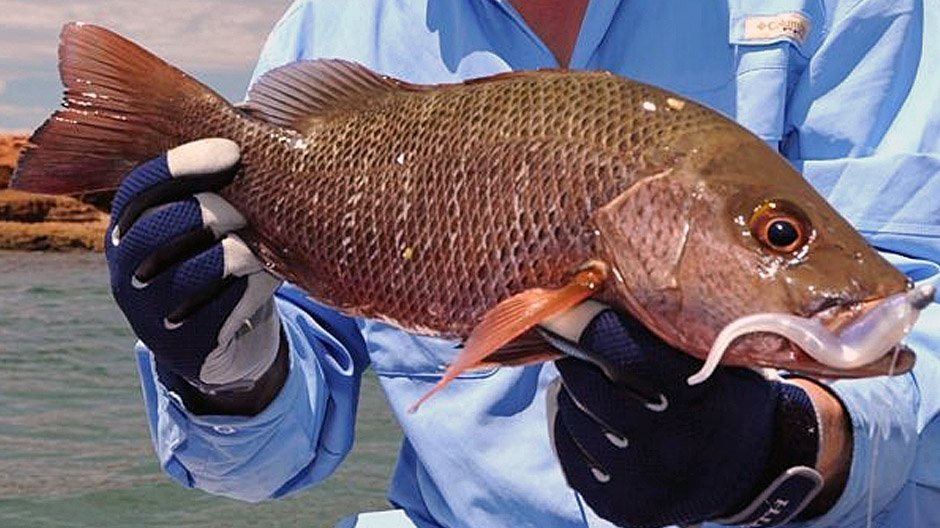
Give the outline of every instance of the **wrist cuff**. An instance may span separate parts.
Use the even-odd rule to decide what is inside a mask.
[[[819,493],[823,486],[822,476],[814,469],[804,466],[798,466],[787,469],[775,479],[747,506],[740,512],[732,516],[712,521],[720,524],[741,525],[749,527],[772,527],[787,523],[803,510]]]
[[[168,391],[175,393],[189,412],[195,415],[255,415],[262,411],[279,393],[287,377],[290,366],[290,353],[287,338],[282,332],[280,343],[275,354],[274,360],[266,372],[258,379],[242,385],[224,387],[199,385],[163,368],[159,362],[155,362],[155,368],[158,378]]]
[[[786,523],[802,511],[822,489],[823,481],[819,472],[815,470],[819,450],[820,430],[818,415],[810,397],[802,387],[781,381],[778,386],[779,391],[775,408],[773,436],[769,458],[757,491],[757,498],[740,508],[736,509],[737,513],[715,521],[724,524],[738,524],[748,526],[776,526]]]
[[[775,410],[772,449],[765,477],[765,482],[772,480],[788,468],[798,466],[815,467],[820,447],[821,427],[818,414],[810,396],[801,386],[781,381]]]

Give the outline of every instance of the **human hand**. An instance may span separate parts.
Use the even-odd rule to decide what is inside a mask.
[[[804,390],[790,383],[768,380],[750,369],[719,367],[707,382],[691,387],[685,380],[700,368],[702,362],[670,347],[634,320],[607,309],[591,313],[591,319],[565,335],[591,360],[603,365],[606,372],[583,360],[568,358],[556,362],[562,382],[550,396],[556,398],[557,410],[550,423],[556,451],[569,484],[578,491],[598,514],[620,526],[643,527],[692,524],[708,520],[740,525],[761,519],[760,527],[782,524],[801,511],[818,492],[823,482],[814,468],[818,446],[818,425],[812,402]]]
[[[139,338],[151,349],[164,384],[174,383],[163,377],[178,377],[204,393],[249,390],[268,370],[278,354],[280,326],[272,295],[281,282],[266,271],[235,231],[247,225],[239,211],[211,191],[221,188],[234,177],[240,155],[238,146],[230,140],[216,138],[187,143],[135,168],[126,176],[113,201],[111,222],[106,235],[106,252],[113,296]]]

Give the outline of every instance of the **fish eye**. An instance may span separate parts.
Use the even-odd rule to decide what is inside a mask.
[[[780,200],[771,200],[763,203],[755,209],[749,222],[749,227],[753,236],[763,245],[773,251],[780,253],[790,253],[804,246],[809,240],[812,229],[806,216],[794,205]]]
[[[792,219],[777,219],[770,223],[767,229],[767,240],[776,248],[787,248],[794,244],[799,240],[800,234],[799,228]]]

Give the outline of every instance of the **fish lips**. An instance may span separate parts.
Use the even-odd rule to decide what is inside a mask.
[[[723,363],[727,365],[774,368],[810,377],[835,379],[846,378],[857,378],[905,374],[913,368],[916,361],[916,355],[909,347],[902,343],[897,344],[873,362],[850,369],[843,369],[824,364],[812,357],[796,344],[785,337],[765,332],[758,332],[739,337],[726,353]],[[818,311],[809,317],[818,320],[829,330],[837,334],[848,325],[883,302],[885,298],[881,298],[861,302],[847,301]]]
[[[853,369],[840,369],[828,366],[817,361],[809,356],[793,343],[788,341],[791,347],[798,349],[800,353],[814,363],[811,374],[834,378],[854,378],[887,375],[897,375],[909,372],[914,366],[916,359],[915,353],[906,345],[902,343],[898,343],[879,358],[872,362]],[[839,334],[842,330],[867,313],[878,306],[887,299],[885,297],[863,301],[848,301],[817,312],[811,316],[820,321],[824,326],[835,334]]]

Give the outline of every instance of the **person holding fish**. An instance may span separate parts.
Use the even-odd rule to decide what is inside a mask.
[[[252,502],[283,497],[328,478],[351,449],[360,378],[368,366],[377,374],[406,436],[388,496],[395,509],[348,518],[341,526],[417,527],[746,525],[751,526],[940,526],[939,400],[929,388],[940,382],[940,313],[931,286],[940,278],[938,112],[928,109],[940,79],[922,66],[937,46],[924,27],[940,29],[937,9],[915,0],[678,2],[497,0],[339,3],[296,0],[277,24],[262,51],[247,104],[235,108],[147,52],[101,28],[74,24],[64,29],[61,63],[68,104],[37,133],[13,184],[57,193],[118,187],[106,249],[114,296],[141,341],[137,353],[153,440],[163,468],[181,484]],[[798,168],[878,249],[881,257],[789,165]],[[453,382],[417,411],[415,403]],[[787,377],[745,367],[782,368]],[[821,378],[867,377],[824,384]],[[571,72],[529,71],[562,66]]]

